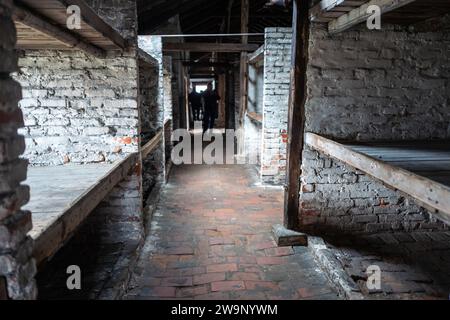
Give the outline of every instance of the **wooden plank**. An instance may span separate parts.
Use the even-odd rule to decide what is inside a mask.
[[[19,21],[21,23],[60,41],[72,49],[76,48],[98,57],[105,57],[106,53],[104,50],[85,42],[80,38],[69,32],[63,28],[50,23],[42,17],[37,14],[32,12],[25,8],[15,4],[13,10],[13,17],[15,21]]]
[[[259,46],[255,44],[228,43],[196,43],[190,42],[180,43],[165,42],[163,45],[163,51],[166,52],[228,52],[248,52],[255,51]]]
[[[39,235],[35,240],[35,244],[33,254],[37,264],[39,265],[54,254],[71,238],[78,227],[96,207],[111,191],[118,183],[128,176],[131,170],[135,168],[139,158],[137,153],[132,153],[122,160],[117,162],[117,164],[101,178],[96,183],[73,202],[68,207],[63,214],[59,216],[53,224]]]
[[[348,0],[322,0],[310,9],[310,18],[312,22],[328,22],[356,8],[369,1],[369,0],[350,1]]]
[[[287,229],[295,230],[298,229],[299,199],[300,183],[301,165],[304,141],[305,113],[305,106],[307,98],[307,89],[306,85],[307,75],[310,21],[309,16],[309,0],[294,0],[293,19],[292,54],[291,63],[291,82],[288,112],[288,133],[287,156],[286,190],[285,192],[284,225]]]
[[[374,5],[379,6],[382,14],[392,11],[414,2],[415,0],[372,0],[343,15],[332,21],[328,24],[328,28],[329,32],[333,34],[341,32],[367,20],[372,14],[367,12],[368,7]]]
[[[431,213],[444,222],[450,225],[450,188],[442,184],[398,167],[392,165],[351,149],[342,144],[312,133],[306,133],[306,142],[309,146],[364,172],[381,181],[388,186],[411,196],[421,204],[428,208],[432,208]]]
[[[162,139],[163,135],[163,131],[161,130],[145,145],[141,148],[141,155],[143,159],[147,157],[150,153],[154,151],[159,144]]]

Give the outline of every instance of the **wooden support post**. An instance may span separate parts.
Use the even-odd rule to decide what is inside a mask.
[[[308,60],[309,32],[309,11],[308,0],[294,0],[293,17],[292,57],[291,66],[291,84],[288,115],[288,134],[287,157],[287,167],[284,216],[284,225],[287,229],[294,230],[298,230],[299,198],[301,167],[304,138],[305,110],[305,106],[307,98],[307,87],[306,80]]]
[[[248,67],[247,52],[241,52],[240,63],[240,102],[239,123],[240,133],[238,138],[239,140],[239,148],[238,152],[242,157],[243,151],[244,138],[243,133],[243,125],[245,114],[247,107],[248,85]],[[248,33],[249,13],[249,0],[241,0],[241,33]],[[248,43],[248,36],[244,35],[242,38],[242,44],[244,45]]]

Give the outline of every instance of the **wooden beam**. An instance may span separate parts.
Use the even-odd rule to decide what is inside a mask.
[[[358,170],[360,170],[381,181],[386,185],[398,190],[413,197],[427,208],[432,208],[430,211],[438,218],[450,225],[450,188],[435,181],[395,166],[393,166],[383,161],[353,150],[339,143],[312,133],[306,133],[306,143],[313,148],[322,152],[327,155],[343,162]]]
[[[248,54],[248,62],[251,64],[256,64],[262,60],[263,58],[264,60],[264,52],[265,48],[263,44],[262,46],[255,51],[255,52]]]
[[[239,155],[242,155],[244,151],[244,136],[243,132],[244,122],[244,117],[247,109],[248,99],[248,67],[247,52],[241,52],[240,61],[240,93],[239,126],[241,133],[239,137]],[[249,15],[249,0],[241,0],[241,33],[248,33]],[[242,45],[247,45],[248,41],[248,36],[244,35],[242,38]],[[257,50],[258,48],[257,49],[251,51]]]
[[[141,148],[141,154],[143,159],[145,159],[148,155],[154,151],[162,139],[163,135],[163,131],[161,129],[148,143]]]
[[[291,69],[291,83],[288,112],[288,132],[287,155],[287,166],[284,217],[284,227],[293,231],[298,229],[299,213],[299,202],[300,180],[304,139],[305,113],[305,106],[307,98],[307,76],[309,37],[310,20],[309,19],[309,0],[294,0],[293,11],[293,29],[292,46]]]
[[[71,5],[76,5],[80,7],[82,19],[89,25],[99,32],[104,36],[112,41],[116,45],[121,49],[125,49],[130,46],[130,43],[122,37],[122,35],[110,25],[99,16],[90,6],[86,4],[85,0],[61,0],[64,4],[67,7]]]
[[[329,32],[333,34],[341,32],[367,20],[372,14],[367,12],[368,7],[372,5],[379,6],[382,14],[389,12],[409,4],[417,0],[372,0],[359,7],[343,15],[332,21],[328,24],[328,28]]]
[[[163,52],[177,52],[181,51],[200,52],[249,52],[257,50],[259,45],[253,44],[225,43],[195,43],[188,42],[184,43],[163,43]]]
[[[370,0],[322,0],[310,9],[310,18],[312,22],[329,22],[342,15],[360,6],[369,1]]]
[[[146,52],[139,48],[138,51],[138,56],[139,60],[153,67],[158,67],[158,61]]]
[[[85,42],[77,36],[66,29],[50,23],[44,17],[32,12],[24,7],[15,4],[13,10],[13,19],[27,26],[45,34],[65,44],[69,48],[78,49],[98,57],[105,57],[106,53],[104,50],[86,42]]]

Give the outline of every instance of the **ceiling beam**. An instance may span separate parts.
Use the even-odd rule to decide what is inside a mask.
[[[328,25],[328,29],[331,34],[339,33],[367,20],[373,13],[367,13],[368,6],[375,5],[380,6],[382,14],[389,12],[404,6],[417,0],[372,0],[359,7],[339,17],[332,21]]]
[[[167,21],[169,19],[178,14],[182,14],[191,10],[205,2],[205,0],[195,0],[173,1],[168,2],[171,4],[164,3],[151,9],[152,14],[148,14],[144,11],[140,13],[139,30],[139,34],[148,34],[152,32],[156,28]]]
[[[182,51],[197,52],[252,52],[258,49],[259,46],[254,44],[230,43],[186,43],[163,43],[163,52],[178,52]]]

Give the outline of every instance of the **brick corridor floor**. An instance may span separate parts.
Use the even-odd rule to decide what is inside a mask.
[[[169,184],[163,189],[160,201],[154,214],[144,248],[132,278],[126,299],[171,299],[176,298],[199,299],[339,299],[324,275],[319,269],[308,250],[303,247],[277,247],[272,237],[271,226],[282,221],[282,190],[255,186],[256,175],[250,167],[242,166],[217,166],[194,165],[173,167]]]

